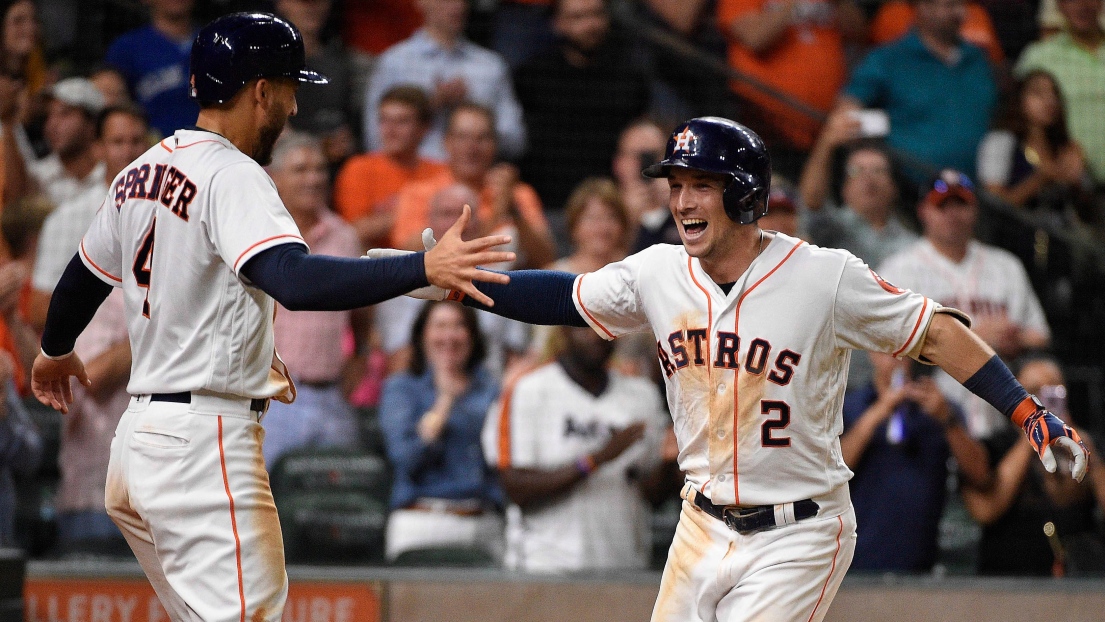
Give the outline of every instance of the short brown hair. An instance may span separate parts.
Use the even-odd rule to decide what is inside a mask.
[[[472,101],[464,101],[457,105],[450,113],[446,124],[445,133],[447,134],[452,131],[455,120],[460,113],[465,112],[473,112],[486,118],[497,138],[497,120],[495,112],[489,107]]]
[[[616,218],[623,228],[625,236],[629,235],[630,220],[628,211],[617,185],[613,180],[603,177],[590,177],[581,182],[573,191],[565,204],[565,216],[569,234],[575,229],[588,202],[593,198],[597,198],[610,208]]]
[[[14,258],[21,258],[30,250],[32,240],[40,233],[45,220],[55,207],[44,194],[31,194],[23,197],[5,209],[0,217],[0,230]]]
[[[400,84],[385,91],[380,101],[380,106],[386,103],[396,103],[408,106],[414,109],[420,122],[427,125],[433,120],[433,112],[428,95],[422,88],[412,84]]]

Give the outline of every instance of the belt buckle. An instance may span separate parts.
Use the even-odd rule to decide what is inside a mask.
[[[773,528],[776,525],[748,525],[747,521],[757,516],[761,510],[757,508],[741,509],[743,508],[728,508],[723,511],[724,522],[728,528],[743,535],[749,535],[761,531]]]

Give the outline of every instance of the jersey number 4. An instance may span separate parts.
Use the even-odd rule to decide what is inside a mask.
[[[777,412],[777,417],[764,421],[761,427],[761,443],[763,447],[789,447],[791,443],[791,438],[774,436],[775,431],[784,429],[789,426],[791,419],[790,407],[786,402],[773,400],[762,400],[761,405],[761,414],[766,416]]]
[[[155,217],[140,246],[134,260],[132,271],[138,286],[146,289],[146,296],[143,304],[142,311],[143,317],[150,318],[149,290],[151,277],[156,221]]]

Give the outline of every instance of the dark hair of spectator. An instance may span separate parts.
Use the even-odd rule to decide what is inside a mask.
[[[891,179],[898,192],[898,205],[911,205],[913,196],[906,196],[906,189],[913,188],[915,184],[908,182],[901,167],[888,146],[882,138],[861,138],[846,143],[839,148],[832,167],[832,197],[838,205],[843,205],[842,191],[847,172],[847,163],[855,153],[866,151],[876,152],[882,155],[889,167]]]
[[[465,364],[465,370],[472,373],[486,357],[486,342],[478,323],[478,319],[473,309],[451,301],[427,301],[413,322],[410,341],[412,349],[411,361],[408,369],[411,374],[419,376],[426,372],[427,364],[426,354],[423,341],[425,329],[428,322],[429,316],[433,309],[440,305],[449,305],[456,309],[462,314],[463,322],[468,333],[470,341],[470,351],[468,359]]]
[[[1015,377],[1019,377],[1024,369],[1030,364],[1039,362],[1050,363],[1062,369],[1062,364],[1050,350],[1042,349],[1034,349],[1026,352],[1018,357],[1011,363],[1010,367]]]
[[[26,79],[26,66],[15,66],[20,61],[14,57],[9,56],[7,51],[3,46],[7,39],[6,25],[9,11],[16,5],[26,1],[30,1],[34,4],[33,0],[0,0],[0,69],[2,69],[3,73],[14,79]]]
[[[1005,99],[1003,111],[997,126],[1012,132],[1017,138],[1022,140],[1027,136],[1028,128],[1028,121],[1024,114],[1023,98],[1027,85],[1036,78],[1043,77],[1049,81],[1059,102],[1056,119],[1052,124],[1044,129],[1045,137],[1049,146],[1053,151],[1057,151],[1071,142],[1065,111],[1064,97],[1060,87],[1053,75],[1046,71],[1038,69],[1029,72],[1023,78],[1016,82],[1013,92],[1010,97]]]
[[[96,127],[95,136],[97,140],[101,139],[108,119],[113,115],[118,114],[122,114],[127,115],[141,122],[145,127],[149,128],[149,122],[146,113],[139,107],[133,104],[121,104],[108,107],[101,111],[96,120]]]
[[[579,183],[573,191],[565,204],[565,215],[569,233],[574,232],[581,217],[589,201],[593,198],[599,199],[613,214],[623,229],[623,237],[628,234],[630,223],[627,209],[617,186],[612,179],[601,177],[590,177]]]
[[[452,131],[455,120],[460,113],[465,112],[474,112],[485,117],[493,130],[497,127],[497,121],[495,113],[490,107],[471,101],[464,101],[457,105],[450,113],[448,117],[445,129],[446,134]]]
[[[31,194],[23,197],[5,209],[0,217],[0,229],[13,257],[18,259],[24,257],[31,247],[32,240],[39,234],[46,218],[53,210],[53,206],[45,196],[40,194]]]
[[[428,95],[422,88],[409,84],[401,84],[388,89],[381,97],[380,104],[393,103],[403,104],[414,109],[420,122],[427,125],[433,120],[433,112]]]

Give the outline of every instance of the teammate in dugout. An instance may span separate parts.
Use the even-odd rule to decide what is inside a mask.
[[[122,531],[173,621],[281,620],[287,591],[282,539],[263,458],[261,419],[271,398],[290,402],[296,391],[273,346],[274,299],[292,310],[340,310],[369,305],[428,284],[458,288],[491,303],[473,287],[473,278],[507,283],[507,276],[476,270],[477,265],[514,260],[513,253],[488,250],[510,240],[504,235],[463,242],[460,233],[471,213],[466,211],[433,252],[376,260],[312,256],[263,168],[289,116],[296,114],[296,91],[299,83],[327,83],[326,77],[305,68],[302,36],[292,25],[268,13],[239,13],[221,17],[199,31],[191,55],[192,95],[202,106],[195,127],[180,130],[151,148],[115,178],[108,195],[53,294],[32,381],[37,399],[65,413],[72,400],[70,376],[90,384],[81,359],[73,353],[74,342],[113,287],[122,287],[133,358],[128,392],[134,395],[112,442],[106,496],[108,512]]]
[[[659,244],[596,271],[578,276],[550,271],[513,271],[509,285],[479,284],[479,289],[497,300],[493,312],[531,323],[589,326],[608,339],[651,330],[666,379],[668,402],[679,446],[679,466],[686,474],[683,509],[652,617],[653,621],[810,621],[823,619],[854,554],[856,523],[846,484],[852,475],[841,457],[842,406],[851,349],[869,350],[937,365],[1021,425],[1049,472],[1057,468],[1051,446],[1060,445],[1074,456],[1072,475],[1080,480],[1086,472],[1088,454],[1078,435],[1023,390],[997,355],[969,329],[965,314],[889,284],[847,251],[817,247],[778,232],[761,230],[756,222],[768,209],[770,160],[762,140],[746,127],[725,119],[706,117],[685,122],[669,137],[664,160],[643,170],[647,177],[667,177],[670,188],[669,207],[678,225],[683,246]],[[462,297],[445,291],[422,291],[426,295]]]

